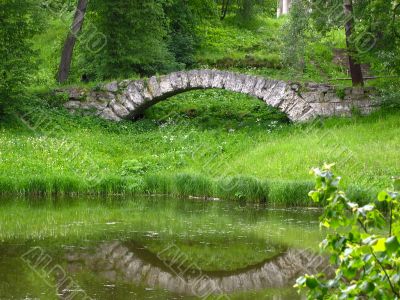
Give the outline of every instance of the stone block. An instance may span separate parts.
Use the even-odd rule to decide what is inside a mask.
[[[188,77],[189,86],[192,88],[201,88],[202,86],[202,84],[199,72],[198,70],[192,70],[187,73]]]
[[[175,91],[179,91],[184,90],[188,88],[188,78],[185,72],[176,72],[170,74],[170,81],[172,86]]]
[[[118,117],[122,119],[128,117],[130,113],[129,112],[122,104],[117,102],[118,101],[112,101],[109,106]]]
[[[213,77],[213,72],[210,70],[200,70],[199,73],[200,78],[201,82],[201,87],[204,88],[210,88],[212,87]]]
[[[157,78],[158,77],[153,76],[148,80],[147,85],[147,89],[152,96],[153,98],[160,97],[162,93],[161,92],[160,86],[158,81]]]
[[[251,94],[256,97],[263,99],[263,89],[266,83],[266,80],[262,77],[258,77],[260,76],[256,77],[256,83],[253,90]]]
[[[65,102],[63,106],[67,109],[79,109],[81,106],[81,101],[77,101],[73,100],[71,101]]]
[[[173,92],[174,90],[171,83],[170,76],[166,75],[168,76],[161,76],[159,79],[159,83],[160,91],[161,95],[167,94]]]
[[[104,85],[104,89],[107,91],[112,92],[117,92],[119,90],[118,83],[117,81],[113,81],[113,82],[108,83]]]
[[[224,88],[225,82],[225,73],[221,71],[213,71],[214,73],[213,79],[211,85],[212,88]]]
[[[101,112],[99,116],[103,118],[104,119],[112,121],[121,121],[121,118],[117,116],[111,108],[106,108]]]
[[[241,93],[248,94],[252,94],[254,93],[254,89],[257,82],[257,77],[248,75],[246,75],[244,79],[243,87],[242,88]]]

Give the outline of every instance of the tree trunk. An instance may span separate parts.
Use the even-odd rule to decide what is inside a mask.
[[[222,22],[226,16],[228,9],[230,0],[223,0],[220,19]]]
[[[350,74],[352,79],[353,86],[363,86],[364,84],[363,76],[361,66],[359,63],[357,63],[353,56],[356,52],[354,45],[351,40],[351,36],[353,31],[354,25],[353,7],[352,0],[344,0],[344,11],[346,23],[345,24],[346,43],[348,54]]]
[[[77,6],[74,16],[73,22],[64,45],[61,57],[58,74],[57,75],[57,79],[59,83],[63,83],[68,79],[72,58],[74,48],[78,35],[81,30],[83,23],[87,7],[88,0],[79,0]]]

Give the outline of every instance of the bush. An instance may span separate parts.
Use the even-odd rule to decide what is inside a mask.
[[[32,37],[39,32],[42,26],[40,15],[40,10],[37,1],[25,0],[5,0],[0,2],[0,58],[0,115],[7,111],[14,109],[16,103],[23,98],[25,90],[35,70],[35,62],[34,58],[36,53],[32,49]]]
[[[326,206],[320,220],[320,226],[329,229],[326,239],[320,244],[321,250],[328,252],[336,269],[333,275],[329,276],[324,273],[316,275],[306,275],[297,279],[296,287],[308,290],[308,299],[399,299],[400,283],[400,201],[400,195],[398,191],[400,184],[400,178],[395,179],[393,189],[379,193],[378,201],[386,203],[390,211],[387,222],[382,214],[372,203],[361,206],[349,199],[344,192],[339,189],[340,179],[332,173],[330,164],[320,169],[314,169],[313,173],[316,179],[315,189],[308,194],[316,203],[325,202]]]
[[[390,109],[388,110],[396,109],[400,109],[400,92],[398,88],[398,83],[394,82],[393,83],[387,86],[386,84],[385,88],[381,91],[382,96],[381,97],[382,107],[385,109]]]

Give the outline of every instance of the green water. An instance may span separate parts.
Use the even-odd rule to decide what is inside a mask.
[[[324,267],[326,262],[317,254],[318,244],[322,237],[318,227],[318,209],[282,209],[251,205],[235,202],[180,199],[143,198],[139,199],[2,199],[0,209],[0,299],[300,299],[292,286],[296,277],[306,272],[315,272]]]

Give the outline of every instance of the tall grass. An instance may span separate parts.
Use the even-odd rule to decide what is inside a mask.
[[[314,187],[314,183],[311,181],[270,181],[270,196],[273,200],[274,204],[290,206],[308,206],[312,205],[310,200],[308,194]]]
[[[269,189],[267,181],[262,181],[256,178],[248,176],[235,176],[233,177],[221,178],[217,180],[217,194],[222,198],[226,199],[254,201],[265,202],[269,199]]]

